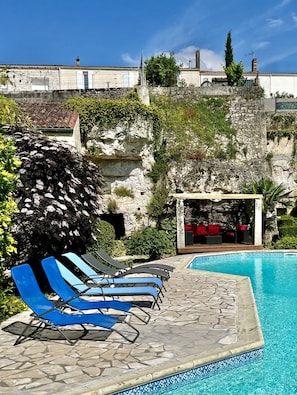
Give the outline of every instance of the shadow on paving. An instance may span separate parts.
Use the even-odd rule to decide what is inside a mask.
[[[37,325],[30,324],[29,325],[20,321],[17,321],[1,329],[4,331],[18,336],[23,335],[26,337],[23,341],[37,340],[52,341],[62,341],[66,342],[65,337],[54,328],[41,328]],[[91,329],[86,329],[85,331],[82,329],[68,329],[63,331],[67,337],[71,340],[75,341],[84,340],[106,341],[111,334],[111,332],[105,330]]]

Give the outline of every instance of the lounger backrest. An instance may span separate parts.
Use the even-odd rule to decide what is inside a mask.
[[[78,296],[76,292],[71,288],[63,278],[59,269],[56,259],[52,256],[49,257],[42,260],[42,266],[44,270],[50,285],[53,291],[59,295],[64,301]]]
[[[97,259],[92,254],[88,253],[84,254],[83,253],[82,257],[89,265],[93,266],[96,270],[100,272],[108,275],[113,276],[117,273],[117,270],[116,269],[112,269],[111,267],[104,264]]]
[[[56,324],[60,324],[60,321],[62,314],[48,298],[42,293],[38,284],[35,276],[29,264],[22,264],[11,269],[11,274],[14,281],[19,292],[21,297],[27,306],[37,315]]]
[[[34,274],[29,264],[22,264],[11,269],[11,274],[14,281],[22,299],[32,310],[38,314],[40,314],[54,306],[45,296],[41,291]]]
[[[126,265],[118,261],[117,261],[108,255],[108,254],[101,250],[96,250],[95,253],[96,254],[102,259],[106,262],[113,267],[115,267],[118,269],[122,269],[124,270],[128,268]]]
[[[84,261],[79,256],[72,252],[68,252],[63,254],[61,254],[70,260],[76,266],[88,277],[95,281],[100,282],[103,278],[97,272],[93,270],[91,266],[90,266]]]
[[[66,281],[69,285],[73,287],[80,292],[83,292],[87,290],[88,288],[81,280],[64,265],[58,260],[56,258],[56,262],[57,264],[59,269],[62,276]]]

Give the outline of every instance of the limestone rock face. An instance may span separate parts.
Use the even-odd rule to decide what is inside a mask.
[[[153,136],[152,131],[152,126],[150,122],[140,117],[137,121],[130,125],[124,124],[118,124],[115,128],[107,130],[101,130],[99,126],[95,126],[89,136],[88,148],[95,149],[99,157],[116,158],[144,158],[153,154],[152,149]]]
[[[186,192],[209,193],[213,192],[222,193],[241,193],[243,185],[249,180],[260,178],[266,171],[266,164],[262,161],[244,161],[232,160],[224,161],[217,159],[203,161],[189,160],[185,161],[170,168],[169,178],[172,184],[172,189],[180,189]]]
[[[146,207],[152,196],[152,184],[150,180],[146,175],[151,169],[154,162],[153,139],[152,126],[150,122],[140,117],[132,124],[128,125],[123,123],[110,130],[101,130],[99,125],[93,128],[89,136],[88,149],[96,153],[96,159],[100,166],[105,183],[105,191],[103,205],[103,212],[110,212],[111,216],[117,214],[122,214],[126,235],[148,224],[147,217]],[[130,196],[119,196],[116,191],[120,188],[125,188]]]

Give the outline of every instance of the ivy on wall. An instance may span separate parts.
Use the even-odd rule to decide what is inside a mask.
[[[297,118],[295,114],[289,114],[286,113],[282,114],[274,114],[267,119],[267,140],[273,141],[276,137],[278,142],[283,138],[287,138],[289,140],[293,139],[293,150],[292,154],[294,158],[297,150]]]
[[[229,109],[229,105],[226,98],[207,97],[199,97],[192,95],[178,98],[169,96],[157,96],[153,98],[153,103],[164,113],[164,126],[163,135],[166,140],[167,146],[167,152],[173,160],[184,159],[198,159],[210,157],[222,158],[234,158],[236,151],[236,131],[232,127],[230,119],[228,117]],[[222,138],[228,142],[222,147]]]
[[[273,114],[268,121],[267,131],[290,131],[296,129],[297,129],[297,120],[295,115],[293,114]]]
[[[157,145],[160,139],[162,126],[161,123],[161,118],[156,108],[147,106],[140,102],[134,99],[113,100],[107,99],[99,99],[89,98],[75,97],[67,101],[66,107],[79,113],[80,119],[80,126],[82,142],[85,146],[88,140],[88,136],[94,126],[96,126],[100,129],[111,129],[115,127],[120,123],[125,124],[129,126],[133,124],[139,116],[152,121],[155,144]]]

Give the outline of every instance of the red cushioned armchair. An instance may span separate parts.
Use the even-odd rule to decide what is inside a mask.
[[[207,226],[203,224],[200,224],[196,226],[194,234],[195,241],[199,242],[203,241],[203,237],[205,236],[216,235],[222,235],[223,233],[220,228],[220,225],[218,224],[208,224]]]

